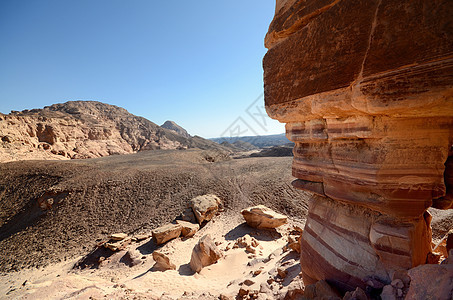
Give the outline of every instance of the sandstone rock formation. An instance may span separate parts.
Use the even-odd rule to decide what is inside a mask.
[[[0,113],[0,162],[30,159],[74,159],[99,157],[111,155],[132,153],[145,150],[164,149],[184,149],[191,148],[210,149],[222,152],[230,152],[230,149],[200,137],[185,137],[171,130],[165,129],[144,118],[133,115],[122,108],[94,101],[72,101],[60,104],[56,104],[39,109],[26,110],[5,115]]]
[[[181,220],[176,220],[177,224],[181,225],[181,235],[184,237],[191,237],[199,230],[200,226],[197,224]]]
[[[200,272],[202,268],[215,263],[223,256],[220,251],[215,244],[211,238],[209,234],[202,237],[193,249],[190,264],[191,269],[195,272]]]
[[[168,129],[173,131],[184,137],[189,138],[191,137],[185,129],[177,124],[173,121],[171,121],[167,120],[164,124],[161,125],[162,128]]]
[[[408,269],[424,263],[431,248],[430,214],[425,210],[432,205],[444,209],[452,207],[453,113],[453,30],[451,20],[453,9],[452,1],[403,1],[377,0],[365,1],[277,0],[276,13],[265,39],[265,45],[269,49],[263,61],[266,109],[270,116],[286,124],[287,137],[294,143],[293,175],[298,179],[293,183],[295,187],[313,192],[307,222],[301,239],[301,265],[305,283],[326,279],[342,291],[365,288],[366,278],[372,276],[384,282],[389,282],[389,271],[396,269]]]
[[[221,200],[215,195],[211,194],[206,195],[198,196],[190,200],[190,205],[194,213],[196,218],[200,225],[205,221],[209,221],[215,216],[219,209],[219,205],[221,204]]]
[[[181,225],[177,224],[168,224],[157,228],[152,231],[152,235],[154,242],[158,245],[162,244],[172,239],[179,237],[181,233],[182,227]]]
[[[153,258],[155,261],[156,262],[154,266],[153,267],[154,270],[159,271],[174,270],[176,269],[176,265],[170,262],[170,260],[167,255],[157,251],[154,251],[152,254]]]
[[[256,228],[270,229],[279,227],[287,222],[287,217],[272,210],[263,205],[257,205],[259,206],[250,207],[241,211],[244,218],[249,226]]]

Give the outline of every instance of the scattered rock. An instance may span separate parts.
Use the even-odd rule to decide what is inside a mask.
[[[219,209],[219,205],[221,202],[219,198],[216,195],[210,194],[194,197],[190,202],[190,205],[194,213],[197,220],[200,225],[205,221],[209,221],[215,216]]]
[[[449,231],[448,236],[446,242],[446,248],[448,254],[452,248],[453,250],[453,229]]]
[[[193,249],[190,264],[191,269],[196,272],[200,272],[203,267],[213,264],[219,260],[222,256],[221,252],[214,243],[209,234],[202,237]]]
[[[288,285],[288,289],[286,294],[284,298],[284,300],[297,300],[301,299],[304,294],[304,285],[302,279],[303,278],[297,277]]]
[[[200,226],[197,224],[192,223],[185,221],[177,220],[176,223],[182,226],[181,233],[183,237],[190,237],[194,236],[197,231],[199,230]]]
[[[391,283],[392,286],[396,288],[402,289],[404,286],[404,284],[402,280],[400,279],[394,279]]]
[[[241,283],[247,286],[250,286],[254,284],[255,282],[249,279],[246,279],[246,280]]]
[[[193,211],[191,207],[187,207],[183,212],[181,215],[182,220],[192,223],[196,223],[197,221],[197,220]]]
[[[287,270],[286,270],[282,268],[277,268],[277,272],[279,276],[283,279],[287,276]]]
[[[154,251],[152,255],[156,263],[155,264],[153,267],[153,269],[157,271],[176,270],[176,266],[172,263],[171,263],[169,257],[164,254],[160,252],[156,251]]]
[[[384,287],[380,296],[381,296],[382,300],[396,300],[397,298],[396,289],[391,285],[386,285]]]
[[[327,299],[332,300],[337,299],[341,299],[340,294],[324,280],[320,280],[314,284],[309,285],[305,287],[304,296],[305,298],[312,299]]]
[[[139,234],[135,236],[134,237],[136,241],[141,241],[146,239],[149,238],[149,235],[145,234]]]
[[[113,251],[119,251],[123,250],[131,243],[132,239],[130,238],[126,238],[124,239],[119,241],[113,242],[110,241],[105,243],[104,246],[104,247],[109,249]]]
[[[127,236],[127,234],[123,233],[114,233],[116,234],[112,234],[108,237],[113,240],[118,241],[125,239]]]
[[[451,299],[453,292],[453,264],[443,264],[439,265],[427,264],[413,268],[408,271],[408,274],[411,279],[410,285],[405,299]]]
[[[257,205],[259,206],[252,207],[242,210],[242,214],[245,220],[249,226],[256,228],[265,228],[270,229],[279,227],[287,222],[287,217],[272,210],[263,205]]]
[[[366,294],[361,288],[357,287],[356,290],[353,291],[349,291],[344,295],[343,300],[368,300],[368,298]]]
[[[182,227],[181,225],[177,224],[169,224],[162,226],[153,230],[152,233],[153,239],[157,245],[163,244],[164,243],[172,239],[179,237],[181,233]]]

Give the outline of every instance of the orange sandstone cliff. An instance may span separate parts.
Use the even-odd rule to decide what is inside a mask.
[[[447,0],[431,1],[351,0],[277,0],[275,15],[265,39],[268,50],[263,62],[264,67],[265,103],[268,115],[286,124],[287,137],[295,143],[293,164],[294,186],[313,192],[307,221],[302,238],[301,269],[306,284],[324,279],[344,291],[366,286],[371,277],[388,283],[394,270],[411,268],[424,263],[431,248],[430,214],[425,210],[431,206],[443,209],[453,208],[453,21],[453,3]]]

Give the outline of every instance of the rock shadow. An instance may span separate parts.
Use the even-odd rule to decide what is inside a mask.
[[[191,276],[195,274],[195,271],[192,270],[189,263],[181,265],[178,269],[178,273],[183,276]]]
[[[163,245],[158,245],[152,240],[154,239],[150,239],[148,242],[136,248],[141,254],[142,255],[147,255],[151,254],[156,250],[160,249]]]
[[[248,234],[253,237],[257,240],[262,241],[270,241],[278,239],[282,237],[282,236],[277,230],[273,229],[258,229],[251,227],[246,223],[244,222],[231,230],[225,235],[225,239],[230,241],[235,240]]]
[[[73,269],[84,269],[88,268],[91,269],[97,269],[102,261],[108,258],[114,254],[115,252],[107,248],[103,247],[97,247],[97,248],[88,254],[79,261],[74,265]],[[105,259],[101,259],[102,256]]]

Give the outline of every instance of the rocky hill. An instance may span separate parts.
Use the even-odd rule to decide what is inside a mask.
[[[191,137],[189,133],[182,127],[177,124],[173,121],[168,120],[163,124],[160,126],[163,128],[168,129],[173,131],[187,138],[189,138]]]
[[[126,110],[116,106],[94,101],[71,101],[60,104],[56,104],[39,109],[26,110],[19,112],[14,111],[7,115],[0,113],[0,162],[30,159],[76,159],[100,157],[117,154],[127,154],[145,150],[166,149],[178,149],[199,148],[205,150],[228,151],[232,150],[200,137],[192,137],[179,134],[175,131],[163,128],[145,118],[133,115]]]
[[[213,138],[209,139],[221,144],[225,142],[241,147],[243,147],[245,144],[255,146],[255,149],[258,148],[270,147],[275,146],[284,145],[292,142],[288,140],[284,133],[280,134],[267,135],[253,136],[229,137],[223,137]],[[253,148],[249,148],[250,151]]]

